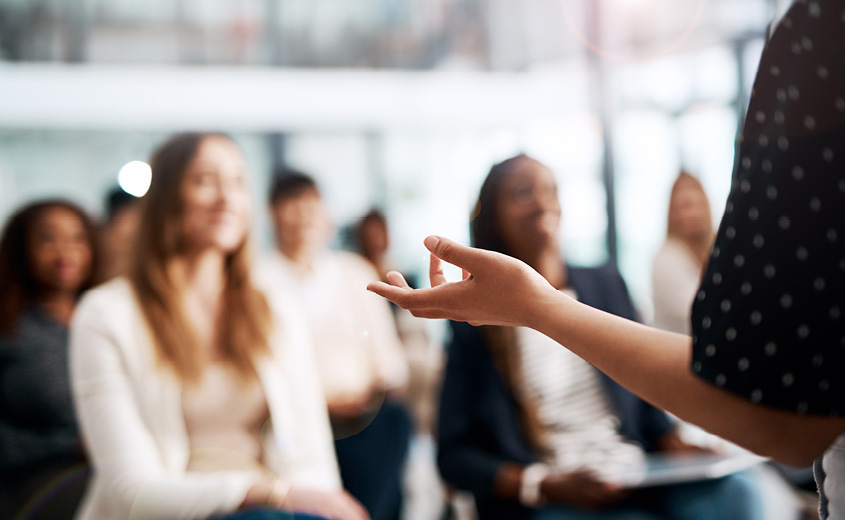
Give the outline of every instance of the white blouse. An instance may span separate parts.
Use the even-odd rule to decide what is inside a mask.
[[[388,302],[365,289],[367,284],[379,279],[377,272],[361,256],[341,251],[327,251],[319,256],[310,271],[304,272],[277,250],[264,257],[256,270],[256,279],[269,295],[283,295],[296,302],[305,315],[314,344],[319,371],[325,395],[330,400],[357,397],[378,386],[389,389],[400,388],[407,384],[408,364]]]
[[[155,358],[152,339],[129,282],[121,277],[89,291],[78,305],[70,330],[70,365],[73,394],[83,436],[95,470],[77,517],[81,520],[158,519],[164,520],[195,519],[236,511],[256,478],[255,471],[228,471],[206,472],[188,471],[190,447],[182,406],[180,383],[171,372],[162,368]],[[325,402],[318,379],[309,338],[293,308],[278,297],[270,299],[276,321],[271,341],[272,356],[256,361],[256,368],[270,413],[272,427],[266,429],[263,445],[266,469],[298,486],[329,490],[341,488]]]
[[[654,307],[654,326],[664,330],[690,335],[691,331],[690,316],[692,304],[699,286],[701,278],[701,267],[696,262],[689,249],[678,240],[668,239],[662,245],[654,257],[652,267],[652,291]]]
[[[182,394],[182,406],[191,453],[187,471],[211,471],[243,469],[261,472],[264,459],[261,432],[265,424],[269,424],[269,412],[263,390],[255,376],[245,380],[229,362],[212,362],[207,365],[198,384],[184,386]]]

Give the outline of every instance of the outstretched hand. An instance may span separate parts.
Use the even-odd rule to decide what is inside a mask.
[[[474,325],[488,324],[497,325],[531,326],[532,310],[542,303],[547,296],[556,293],[555,289],[538,273],[528,265],[516,259],[499,253],[467,247],[442,237],[428,236],[423,243],[431,252],[429,273],[431,288],[421,289],[412,289],[398,272],[389,272],[387,277],[390,284],[379,282],[369,284],[367,288],[411,312],[414,316],[428,318],[442,318],[469,322]],[[447,282],[442,269],[443,260],[463,269],[463,280],[456,282]]]

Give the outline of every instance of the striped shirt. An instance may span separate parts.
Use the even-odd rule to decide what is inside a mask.
[[[615,473],[644,465],[644,452],[640,446],[626,441],[618,431],[619,420],[603,387],[598,371],[591,365],[543,334],[528,328],[517,328],[517,335],[527,395],[538,403],[539,416],[551,453],[544,462],[557,471],[566,472],[585,469],[611,480]]]

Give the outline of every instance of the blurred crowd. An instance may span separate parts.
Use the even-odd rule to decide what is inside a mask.
[[[249,197],[250,177],[242,151],[230,137],[216,133],[183,133],[162,142],[151,157],[152,185],[141,199],[117,189],[106,195],[106,214],[96,219],[68,199],[26,202],[5,222],[0,248],[0,518],[165,519],[334,518],[341,520],[443,518],[771,520],[804,518],[803,497],[816,493],[809,471],[763,463],[721,478],[643,488],[623,486],[619,477],[642,465],[651,452],[679,456],[740,450],[651,406],[544,336],[529,329],[452,323],[444,346],[420,320],[365,290],[369,281],[386,280],[392,268],[389,222],[377,208],[360,217],[353,232],[355,251],[331,249],[337,231],[319,185],[306,173],[289,169],[274,172],[264,209]],[[615,265],[572,266],[560,241],[561,207],[555,173],[533,157],[518,155],[491,166],[469,221],[472,245],[518,257],[574,299],[631,320],[642,320]],[[689,335],[689,312],[715,237],[707,194],[693,173],[680,172],[669,194],[666,237],[653,262],[654,326]],[[265,209],[271,214],[275,247],[256,256],[250,239],[251,215]],[[416,446],[432,446],[418,456]]]

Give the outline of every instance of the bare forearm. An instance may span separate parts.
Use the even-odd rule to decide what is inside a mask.
[[[502,254],[466,247],[444,238],[433,236],[426,238],[425,245],[432,252],[431,289],[412,290],[397,273],[390,273],[391,286],[384,284],[371,284],[370,289],[411,311],[417,317],[446,318],[480,324],[532,327],[562,344],[644,399],[716,434],[754,451],[788,463],[804,465],[822,454],[827,446],[845,429],[845,419],[799,415],[753,404],[697,378],[691,372],[691,341],[688,337],[654,329],[602,312],[579,303],[556,290],[541,275],[524,263]],[[464,276],[460,282],[447,283],[440,267],[441,259],[463,268]]]
[[[803,465],[816,458],[845,427],[845,419],[799,415],[754,404],[699,379],[691,372],[691,341],[689,337],[655,329],[596,310],[555,291],[547,293],[532,307],[528,324],[562,344],[632,391],[655,405],[753,451],[788,463]]]

